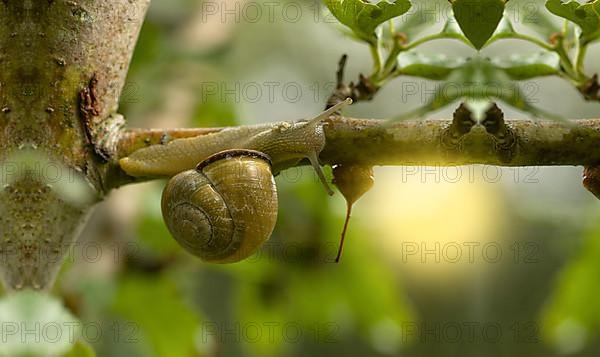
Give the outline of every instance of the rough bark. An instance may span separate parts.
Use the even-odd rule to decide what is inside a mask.
[[[451,131],[451,120],[431,120],[402,122],[389,127],[381,121],[344,118],[335,122],[326,129],[327,144],[320,156],[323,162],[328,164],[345,163],[353,163],[373,165],[424,165],[437,166],[444,165],[485,164],[507,166],[591,165],[600,162],[600,152],[596,148],[600,140],[600,119],[583,120],[573,120],[570,125],[548,120],[507,120],[507,125],[510,136],[500,137],[489,133],[480,125],[476,125],[465,135],[457,135]]]

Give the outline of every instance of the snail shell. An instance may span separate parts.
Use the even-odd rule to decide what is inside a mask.
[[[255,253],[270,236],[275,226],[278,208],[276,187],[271,170],[271,162],[269,157],[261,152],[250,150],[226,150],[213,155],[202,162],[193,170],[181,172],[170,179],[163,192],[161,206],[164,220],[170,232],[179,244],[189,252],[207,262],[228,263],[239,261]]]

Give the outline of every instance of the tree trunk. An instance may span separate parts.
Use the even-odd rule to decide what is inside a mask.
[[[124,121],[116,114],[118,99],[149,0],[103,0],[99,1],[31,0],[1,0],[0,5],[0,156],[2,160],[2,177],[4,189],[0,194],[1,274],[6,287],[12,289],[31,288],[44,289],[50,286],[69,247],[76,237],[91,206],[107,192],[104,180],[109,153],[99,152],[95,149],[98,141],[106,141],[116,134]],[[88,193],[86,198],[73,190],[78,189]]]

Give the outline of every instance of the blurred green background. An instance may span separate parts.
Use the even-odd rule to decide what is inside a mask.
[[[203,264],[179,248],[162,223],[159,202],[164,181],[128,186],[117,190],[98,207],[60,276],[54,291],[83,323],[100,325],[104,334],[86,338],[100,356],[576,356],[597,356],[600,352],[600,220],[600,203],[581,186],[581,167],[502,168],[481,166],[441,169],[420,167],[417,162],[414,167],[375,167],[375,187],[355,206],[341,263],[333,263],[345,212],[345,202],[339,193],[329,198],[309,167],[288,170],[276,178],[280,199],[278,223],[270,242],[254,257],[238,264],[223,266]],[[371,69],[368,48],[346,36],[320,2],[300,1],[203,2],[195,0],[153,0],[143,27],[119,107],[132,127],[223,126],[305,118],[321,112],[334,84],[337,61],[343,53],[349,54],[347,80],[354,80]],[[401,78],[386,86],[373,101],[346,109],[347,116],[384,119],[420,105],[436,83],[413,78]],[[554,77],[523,83],[527,92],[545,109],[572,118],[598,117],[599,105],[584,102],[574,88]],[[441,28],[449,10],[447,1],[416,1],[416,8],[429,12],[405,15],[399,21],[415,31],[419,22],[407,22],[408,16],[422,16],[424,34]],[[541,1],[511,1],[508,14],[517,26],[534,11],[545,11]],[[467,57],[473,50],[458,42],[441,41],[425,45],[423,50]],[[536,50],[518,41],[503,41],[484,49],[484,56]],[[448,119],[454,108],[447,108],[432,116]],[[524,114],[506,108],[508,118],[525,118]],[[600,71],[600,62],[589,60],[589,71]],[[417,85],[420,93],[407,96],[406,87]],[[591,48],[590,59],[600,56],[597,46]],[[99,247],[100,256],[90,249]]]

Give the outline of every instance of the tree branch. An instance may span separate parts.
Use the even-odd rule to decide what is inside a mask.
[[[545,120],[507,120],[506,123],[515,140],[513,144],[508,145],[499,138],[488,133],[482,125],[475,125],[468,134],[452,136],[451,129],[452,120],[444,120],[404,121],[387,128],[383,121],[346,118],[341,118],[326,128],[327,144],[320,156],[322,162],[327,164],[352,163],[374,165],[418,165],[445,166],[463,164],[484,164],[508,166],[590,165],[600,163],[600,152],[597,148],[600,141],[600,119],[573,120],[571,127],[555,121]]]
[[[600,163],[600,150],[596,150],[600,141],[600,119],[572,120],[570,125],[548,120],[507,120],[504,133],[490,134],[482,124],[475,125],[466,133],[454,130],[452,120],[414,120],[401,122],[390,125],[382,120],[341,117],[330,121],[325,125],[326,143],[324,150],[319,154],[322,164],[408,165],[448,166],[470,164],[483,164],[509,166],[594,165]],[[116,157],[123,158],[137,150],[152,145],[160,145],[173,140],[211,134],[216,139],[226,128],[199,128],[195,129],[133,129],[124,131],[118,143]],[[112,187],[117,187],[124,184],[144,181],[152,178],[133,178],[126,175],[117,164]],[[273,124],[263,124],[267,128]],[[303,160],[300,165],[308,163]]]

